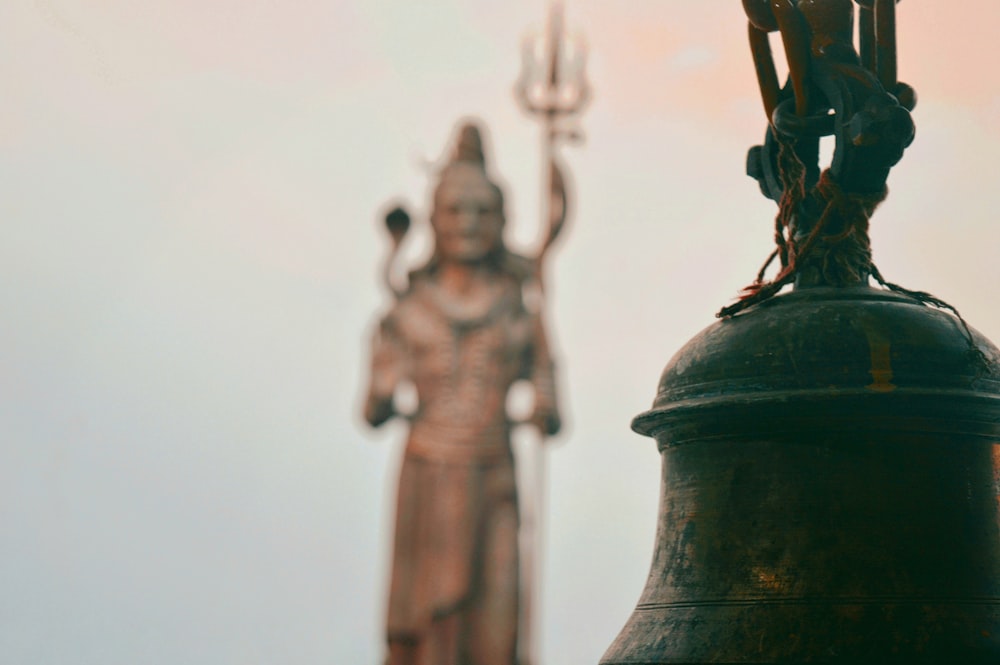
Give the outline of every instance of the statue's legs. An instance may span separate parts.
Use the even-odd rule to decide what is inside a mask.
[[[416,459],[404,461],[399,489],[390,600],[388,665],[515,665],[519,608],[518,535],[519,522],[513,464],[508,460],[483,464],[452,465]]]
[[[487,477],[487,496],[492,504],[488,511],[481,551],[482,563],[477,594],[468,615],[467,651],[471,665],[515,665],[516,658],[519,600],[518,528],[519,522],[515,494],[513,490],[512,469],[497,470],[495,477]]]

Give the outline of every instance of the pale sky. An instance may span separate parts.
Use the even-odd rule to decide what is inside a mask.
[[[404,430],[400,425],[371,433],[359,418],[368,331],[387,301],[377,271],[388,245],[378,218],[388,200],[405,199],[418,217],[407,255],[415,262],[426,249],[427,164],[441,157],[456,119],[476,115],[489,126],[492,165],[506,184],[511,244],[530,249],[538,234],[539,127],[513,101],[522,36],[544,22],[546,3],[439,0],[207,0],[11,0],[0,5],[0,272],[0,639],[0,662],[22,665],[241,665],[381,662],[391,502]],[[629,431],[629,421],[651,403],[661,367],[753,277],[770,248],[774,208],[743,173],[746,149],[761,140],[765,126],[745,38],[741,2],[717,0],[568,0],[567,20],[590,44],[594,101],[581,120],[587,143],[563,151],[576,195],[575,214],[551,261],[549,317],[558,357],[568,427],[549,454],[540,665],[595,664],[630,615],[649,570],[660,476],[655,444]],[[992,0],[966,0],[960,5],[911,1],[899,5],[900,77],[918,90],[917,140],[889,179],[891,194],[871,222],[875,259],[887,279],[948,299],[986,336],[999,341],[1000,229],[993,213],[1000,130],[1000,75],[992,52],[1000,5]]]

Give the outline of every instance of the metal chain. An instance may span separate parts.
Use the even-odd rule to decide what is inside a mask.
[[[823,107],[815,101],[810,85],[812,59],[831,46],[853,45],[853,15],[855,2],[859,7],[859,64],[877,80],[884,91],[894,95],[905,109],[912,110],[916,102],[912,88],[897,81],[897,55],[895,5],[901,0],[742,0],[748,19],[748,35],[765,112],[769,122],[773,122],[774,113],[778,106],[781,94],[768,36],[772,32],[780,31],[787,59],[796,115],[803,117],[813,111],[814,115],[825,115],[830,106]],[[811,133],[822,130],[825,135],[833,132],[829,120],[817,118],[811,123],[805,123]]]
[[[847,191],[868,194],[882,190],[889,172],[913,137],[913,126],[909,114],[917,98],[911,87],[897,80],[895,0],[742,0],[748,20],[748,36],[769,130],[765,144],[751,153],[747,171],[760,182],[765,195],[779,202],[783,189],[775,142],[796,139],[796,154],[806,167],[806,187],[811,188],[819,181],[818,138],[834,134],[837,145],[830,168],[833,179]],[[770,33],[780,32],[788,66],[788,81],[783,87],[779,85],[769,39]],[[860,55],[854,44],[855,3],[860,7]]]
[[[895,0],[742,0],[748,20],[748,36],[768,125],[764,143],[749,150],[747,173],[758,180],[764,194],[778,203],[779,211],[775,221],[776,249],[752,285],[747,287],[739,303],[721,310],[720,316],[729,316],[776,294],[785,284],[814,285],[840,285],[864,283],[873,272],[867,221],[886,193],[886,179],[915,135],[910,112],[917,98],[910,87],[897,81]],[[780,87],[771,51],[769,34],[779,31],[788,64],[788,81]],[[819,139],[833,134],[837,145],[829,168],[819,168]],[[860,55],[854,42],[855,3],[860,6]],[[776,278],[765,282],[764,273],[775,257],[781,261]]]

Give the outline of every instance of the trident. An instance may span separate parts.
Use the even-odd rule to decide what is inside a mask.
[[[522,45],[523,67],[513,92],[523,109],[542,123],[542,180],[541,217],[546,225],[542,242],[535,259],[537,290],[536,304],[541,310],[544,294],[544,261],[550,248],[563,229],[567,218],[568,204],[564,175],[555,150],[560,140],[581,141],[582,135],[573,122],[589,101],[591,93],[585,74],[586,48],[579,37],[567,37],[564,32],[562,3],[557,0],[550,5],[547,34],[527,37]],[[541,555],[541,517],[545,496],[545,452],[540,441],[531,446],[519,467],[524,480],[521,505],[521,604],[518,653],[519,665],[535,665],[537,648],[534,630],[534,607],[537,603],[538,584]]]
[[[583,137],[573,122],[589,101],[591,93],[585,74],[586,50],[582,38],[564,36],[562,3],[557,1],[551,4],[547,35],[527,37],[522,46],[523,64],[520,77],[514,89],[515,96],[522,107],[528,114],[538,117],[542,123],[542,166],[549,171],[543,175],[542,219],[547,221],[547,231],[537,257],[540,278],[542,263],[549,249],[562,230],[567,214],[567,200],[563,175],[556,154],[556,145],[559,140],[579,141]]]

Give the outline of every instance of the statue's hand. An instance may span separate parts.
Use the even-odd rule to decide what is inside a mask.
[[[372,427],[379,427],[397,414],[392,398],[379,399],[371,395],[365,406],[364,417]]]
[[[561,428],[562,422],[557,409],[550,407],[537,407],[529,421],[545,436],[552,436],[558,433]]]
[[[374,426],[379,426],[397,414],[394,402],[394,394],[402,378],[402,369],[393,344],[378,331],[372,343],[372,364],[368,394],[365,409],[365,419]]]
[[[377,335],[373,343],[373,348],[370,391],[371,397],[379,399],[391,399],[402,377],[400,365],[393,345]]]

